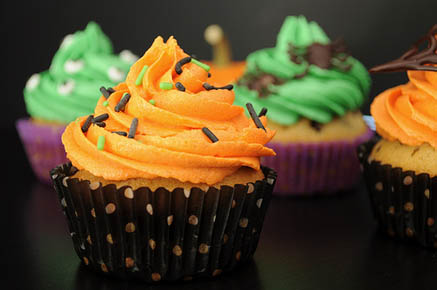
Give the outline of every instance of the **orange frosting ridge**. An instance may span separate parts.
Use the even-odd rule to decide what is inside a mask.
[[[406,145],[417,146],[426,142],[437,149],[437,73],[429,71],[408,71],[409,83],[385,91],[376,97],[371,106],[371,113],[374,117],[378,133],[383,137],[391,141],[397,140]]]
[[[106,100],[102,95],[95,109],[95,116],[107,113],[109,117],[104,128],[92,124],[84,134],[81,128],[87,117],[81,117],[68,125],[62,137],[68,159],[79,169],[83,169],[108,180],[125,180],[131,178],[153,178],[157,177],[174,178],[184,182],[215,184],[236,171],[243,165],[257,170],[260,169],[259,157],[276,155],[273,150],[263,146],[273,138],[275,132],[266,128],[266,117],[260,118],[267,131],[257,128],[252,120],[247,118],[242,107],[232,105],[235,97],[233,90],[205,90],[202,85],[207,81],[208,73],[201,67],[193,63],[183,64],[181,75],[176,73],[175,66],[178,61],[187,56],[171,36],[166,43],[161,37],[157,37],[149,49],[131,68],[125,82],[114,87],[115,92]],[[128,138],[111,132],[114,131],[129,131],[133,118],[138,118],[138,126],[134,138]],[[116,112],[115,107],[125,93],[129,93],[131,97],[124,110]],[[202,131],[203,126],[209,128],[220,141],[212,143]],[[139,86],[135,84],[139,74],[145,65],[149,66]],[[169,90],[160,89],[160,82],[167,82],[173,84],[173,88]],[[104,135],[105,141],[103,151],[97,148],[98,138]],[[176,81],[182,83],[186,89],[183,93],[175,88]],[[154,105],[148,101],[154,100]]]

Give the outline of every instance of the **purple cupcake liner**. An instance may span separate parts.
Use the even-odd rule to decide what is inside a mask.
[[[336,193],[340,191],[351,189],[358,181],[361,175],[359,163],[356,152],[357,147],[371,138],[375,134],[369,128],[364,134],[351,141],[343,141],[316,143],[306,144],[307,143],[284,144],[272,142],[267,145],[276,152],[277,156],[273,157],[262,157],[262,163],[278,172],[278,177],[275,189],[275,194],[283,196],[299,196],[328,195]]]
[[[34,173],[40,181],[47,184],[51,184],[50,171],[52,169],[59,164],[67,162],[65,151],[61,139],[62,134],[65,128],[63,125],[49,125],[39,124],[27,118],[17,120],[16,127],[19,135],[24,147],[27,156]]]
[[[254,255],[260,236],[264,219],[271,197],[277,174],[267,167],[262,167],[265,178],[256,182],[231,186],[211,187],[206,191],[196,187],[190,189],[176,188],[170,191],[162,187],[153,190],[147,187],[141,187],[134,190],[128,186],[117,188],[114,183],[103,186],[99,183],[72,177],[77,170],[69,162],[53,169],[51,173],[54,185],[59,197],[62,209],[67,220],[75,251],[86,267],[97,272],[127,280],[133,279],[148,282],[187,280],[200,277],[214,277],[224,272],[230,271],[248,261]]]

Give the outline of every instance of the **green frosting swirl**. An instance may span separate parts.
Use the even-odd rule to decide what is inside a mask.
[[[330,58],[331,64],[328,69],[324,69],[314,64],[309,63],[307,58],[300,58],[300,61],[292,61],[289,53],[291,44],[297,52],[298,51],[305,55],[309,46],[316,43],[324,45],[332,44],[330,40],[317,23],[308,21],[302,16],[289,16],[285,20],[277,38],[276,47],[261,49],[250,54],[247,58],[247,65],[246,72],[235,87],[236,103],[243,106],[248,102],[252,103],[258,112],[263,107],[269,108],[268,118],[282,125],[292,125],[302,117],[321,123],[326,123],[330,121],[336,116],[342,116],[348,111],[357,109],[361,106],[369,91],[371,82],[366,68],[355,58],[342,54],[345,58],[344,63],[336,58]],[[250,81],[262,75],[269,75],[275,77],[279,82],[267,84],[267,95],[260,96],[257,90],[250,90],[247,85]],[[345,65],[349,69],[344,69]]]
[[[129,68],[136,61],[136,56],[126,50],[117,55],[113,54],[113,48],[110,40],[96,23],[90,22],[84,31],[78,31],[65,37],[54,57],[49,70],[33,75],[28,81],[24,90],[24,97],[27,111],[31,117],[51,121],[67,124],[80,116],[92,113],[101,94],[99,90],[101,86],[110,87],[124,81]]]

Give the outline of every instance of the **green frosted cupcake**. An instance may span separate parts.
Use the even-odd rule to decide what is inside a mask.
[[[356,182],[360,174],[358,161],[355,155],[356,146],[369,138],[372,134],[365,124],[359,109],[366,99],[369,92],[371,81],[366,68],[356,59],[350,56],[342,41],[332,41],[316,22],[309,21],[303,16],[290,16],[285,19],[278,35],[275,47],[261,49],[252,53],[247,57],[246,72],[235,87],[236,103],[242,106],[249,102],[262,114],[268,109],[269,126],[278,132],[271,143],[278,155],[276,158],[266,158],[265,163],[274,168],[280,173],[276,189],[282,195],[297,194],[333,193],[351,188]]]
[[[110,40],[95,22],[90,22],[83,31],[78,31],[65,37],[56,53],[48,70],[31,76],[27,82],[23,92],[27,111],[31,118],[22,118],[17,121],[17,129],[24,145],[32,167],[39,179],[45,182],[50,182],[48,171],[61,162],[65,162],[65,155],[60,137],[66,125],[77,117],[92,113],[98,99],[101,95],[100,86],[110,87],[124,80],[131,65],[138,58],[126,49],[119,54],[115,54]]]

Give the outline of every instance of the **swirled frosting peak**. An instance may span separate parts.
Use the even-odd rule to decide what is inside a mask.
[[[60,46],[53,59],[49,70],[33,75],[28,81],[24,90],[24,94],[27,111],[34,118],[66,124],[79,116],[91,113],[95,106],[100,95],[99,90],[100,86],[112,86],[124,80],[131,64],[135,61],[135,56],[126,50],[118,55],[114,54],[111,42],[95,22],[90,22],[85,29],[66,36]]]
[[[252,53],[247,57],[247,67],[244,76],[240,79],[235,91],[237,96],[236,103],[241,104],[251,101],[257,110],[267,106],[270,113],[268,118],[282,125],[292,125],[302,117],[321,123],[326,123],[336,116],[342,116],[348,111],[355,110],[359,108],[368,94],[370,87],[370,78],[366,69],[359,61],[348,55],[342,41],[331,41],[317,23],[308,21],[304,16],[289,16],[285,20],[277,38],[276,47],[258,50]]]
[[[115,91],[101,97],[95,109],[94,117],[82,117],[68,125],[62,139],[69,159],[77,167],[109,180],[125,180],[131,178],[153,178],[158,177],[173,178],[183,182],[214,184],[244,166],[256,169],[260,168],[259,157],[275,155],[274,151],[264,146],[273,137],[274,132],[268,129],[258,128],[253,121],[245,116],[243,107],[233,105],[235,96],[231,88],[222,89],[212,88],[206,84],[208,77],[208,67],[190,58],[178,45],[172,36],[165,42],[159,36],[142,57],[132,65],[125,82],[113,87]],[[265,128],[266,117],[259,117]],[[212,133],[214,138],[207,136],[208,131]]]
[[[385,91],[376,97],[371,106],[371,113],[375,120],[377,132],[385,138],[391,141],[397,140],[406,145],[417,146],[427,142],[436,149],[437,147],[437,72],[427,71],[408,71],[409,82],[407,84],[398,86]]]

